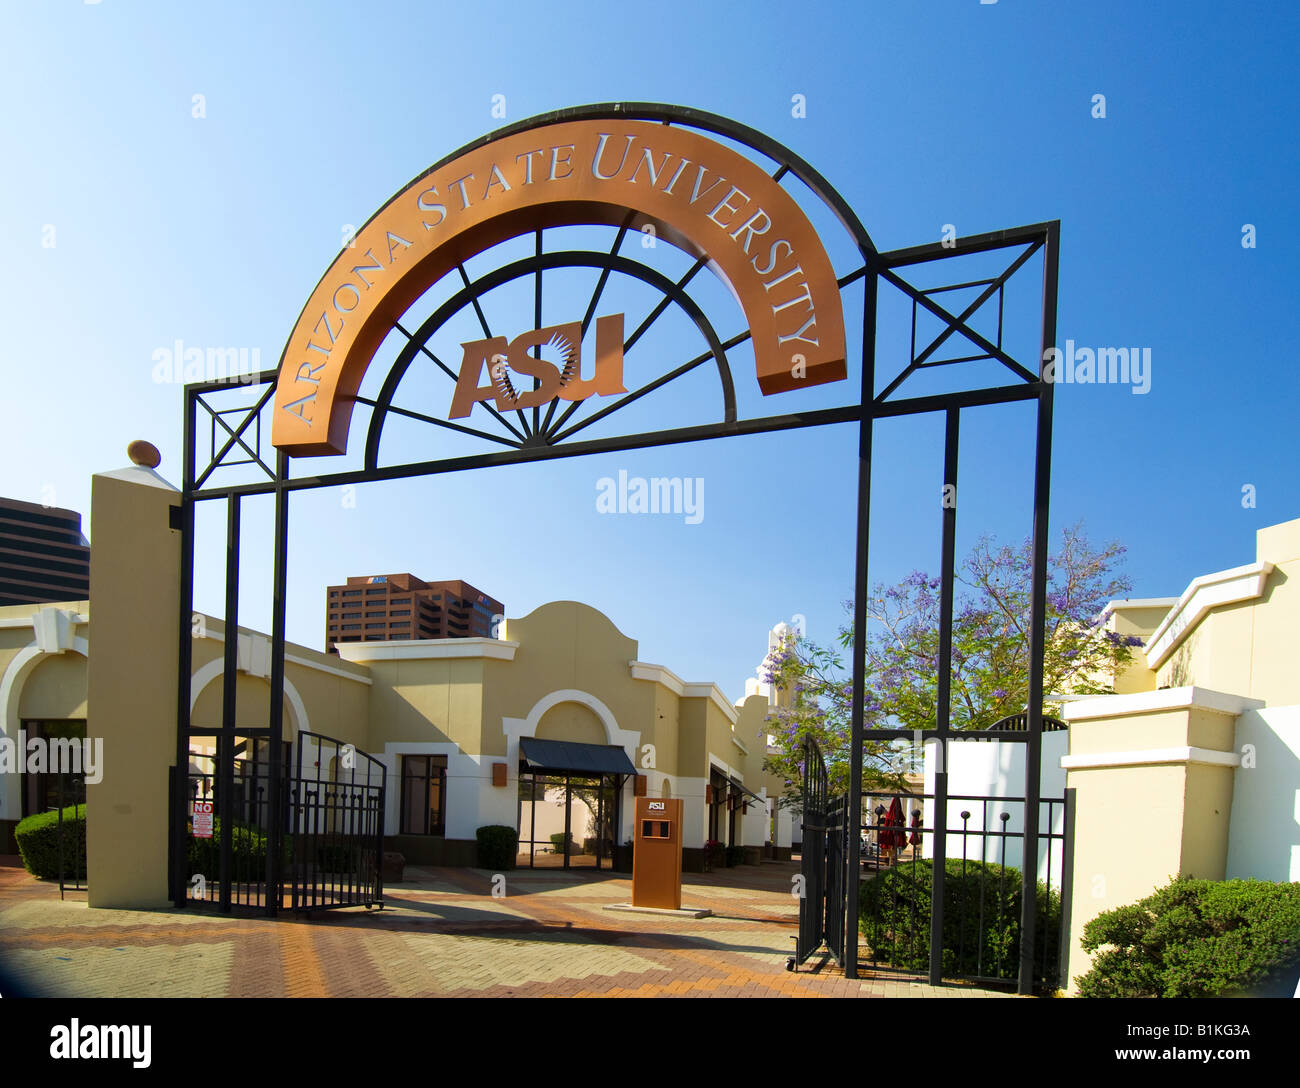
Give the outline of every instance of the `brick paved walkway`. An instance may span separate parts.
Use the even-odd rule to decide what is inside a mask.
[[[405,882],[386,888],[384,910],[350,909],[319,913],[310,919],[219,916],[198,911],[90,910],[81,892],[60,901],[57,885],[36,881],[10,859],[0,859],[0,965],[27,990],[60,996],[530,996],[826,996],[953,997],[1002,996],[967,987],[934,987],[895,979],[851,981],[816,956],[795,974],[784,970],[797,928],[797,902],[789,894],[793,864],[770,864],[684,878],[683,903],[711,908],[715,916],[697,920],[604,911],[603,905],[630,900],[629,878],[523,870],[508,873],[505,898],[491,896],[491,875],[480,870],[407,868]]]

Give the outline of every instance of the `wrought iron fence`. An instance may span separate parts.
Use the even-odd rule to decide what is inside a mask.
[[[266,742],[254,739],[243,758],[235,758],[224,788],[220,771],[222,738],[218,737],[213,751],[191,750],[187,785],[189,814],[184,879],[186,902],[195,906],[279,908],[308,911],[344,906],[382,904],[382,863],[386,769],[377,759],[349,744],[316,733],[300,732],[295,759],[283,758],[278,791],[271,789],[271,763]],[[277,792],[280,799],[276,813],[271,799]]]
[[[861,855],[860,930],[865,944],[861,967],[877,974],[927,976],[934,934],[941,935],[943,978],[1008,987],[1019,982],[1022,887],[1025,797],[949,795],[944,827],[946,832],[943,894],[937,902],[932,895],[934,838],[939,818],[933,794],[886,793],[864,796]],[[1062,987],[1068,940],[1075,791],[1067,789],[1062,797],[1040,799],[1033,961],[1035,986],[1042,991]]]

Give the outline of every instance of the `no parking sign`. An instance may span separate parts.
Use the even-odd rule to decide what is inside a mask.
[[[213,838],[213,803],[209,801],[194,801],[192,807],[193,835],[198,838]]]

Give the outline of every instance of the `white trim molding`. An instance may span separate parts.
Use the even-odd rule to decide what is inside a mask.
[[[1095,769],[1130,766],[1170,764],[1197,764],[1235,768],[1241,765],[1241,754],[1190,746],[1132,751],[1116,751],[1063,756],[1060,762],[1061,768],[1068,770]]]
[[[709,698],[724,714],[734,727],[738,719],[737,708],[729,703],[720,688],[713,682],[686,682],[665,666],[633,660],[629,662],[630,673],[633,679],[657,682],[679,697],[684,698]]]
[[[1148,667],[1155,671],[1212,609],[1262,597],[1265,584],[1275,565],[1270,561],[1260,561],[1254,563],[1199,577],[1193,580],[1148,641],[1146,652]]]
[[[1137,609],[1146,609],[1160,607],[1169,608],[1178,603],[1179,597],[1157,597],[1155,598],[1136,598],[1114,599],[1108,602],[1103,611],[1115,611]]]
[[[34,640],[11,658],[0,680],[0,729],[3,735],[17,742],[21,725],[19,712],[23,689],[32,672],[45,660],[57,655],[42,650]],[[15,818],[12,813],[20,812],[19,775],[0,775],[0,817],[7,819]],[[85,638],[75,637],[67,648],[87,659],[90,646]]]
[[[1061,715],[1071,723],[1089,720],[1177,710],[1203,710],[1235,717],[1249,710],[1264,708],[1264,700],[1244,697],[1200,687],[1187,686],[1133,694],[1085,696],[1068,702],[1062,707]]]
[[[238,633],[238,652],[239,670],[260,677],[269,678],[270,668],[270,638],[263,633],[240,629]],[[370,677],[347,671],[335,665],[289,653],[290,647],[311,652],[308,648],[286,642],[285,662],[369,686],[374,683]],[[210,640],[224,645],[224,632],[215,630],[207,622],[214,619],[199,613],[194,613],[203,619],[202,633],[194,634],[193,638]]]
[[[428,640],[408,640],[381,642],[336,643],[336,649],[342,659],[354,663],[424,659],[443,659],[484,658],[512,661],[520,644],[515,641],[478,637]]]
[[[224,672],[224,659],[219,657],[207,663],[193,672],[191,679],[190,708],[192,713],[202,692],[215,679],[222,676]],[[310,731],[310,722],[305,703],[297,689],[286,675],[284,682],[284,695],[289,705],[291,721],[295,737],[301,731]],[[245,671],[238,668],[237,672]]]

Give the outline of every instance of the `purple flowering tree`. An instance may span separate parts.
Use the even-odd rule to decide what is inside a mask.
[[[1016,547],[981,538],[955,573],[950,722],[955,730],[979,730],[1026,709],[1029,683],[1030,541]],[[1049,553],[1044,666],[1044,693],[1109,693],[1114,677],[1131,661],[1131,649],[1142,642],[1107,630],[1107,602],[1128,595],[1132,586],[1117,570],[1126,549],[1115,542],[1094,551],[1080,525],[1064,530],[1058,547]],[[917,570],[895,586],[875,585],[867,599],[864,728],[933,728],[937,721],[940,597],[940,579]],[[788,696],[776,711],[775,735],[780,754],[769,757],[769,768],[799,786],[805,736],[815,736],[827,760],[834,792],[848,789],[852,634],[851,619],[839,631],[838,648],[819,646],[806,638],[792,637],[768,658],[766,678]],[[864,785],[886,789],[900,786],[906,744],[868,741],[864,747]],[[852,601],[843,602],[851,618]]]

